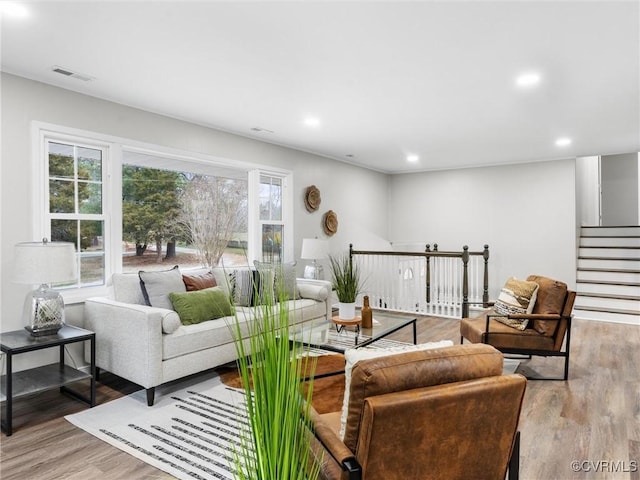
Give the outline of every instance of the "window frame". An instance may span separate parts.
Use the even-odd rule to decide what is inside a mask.
[[[261,231],[259,204],[260,177],[264,175],[282,178],[282,223],[284,227],[284,239],[283,262],[292,262],[294,253],[293,177],[293,171],[249,162],[229,159],[120,137],[42,122],[32,122],[32,152],[31,165],[33,176],[32,207],[32,239],[50,237],[50,218],[48,210],[48,154],[45,140],[67,142],[89,147],[106,149],[106,156],[103,160],[103,181],[104,249],[105,253],[104,270],[104,285],[64,288],[59,290],[67,304],[80,303],[89,297],[107,295],[111,276],[122,271],[122,166],[125,151],[158,156],[184,163],[214,165],[247,172],[248,190],[248,261],[251,266],[254,260],[262,258]]]

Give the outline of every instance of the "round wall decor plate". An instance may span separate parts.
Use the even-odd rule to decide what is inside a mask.
[[[304,199],[305,207],[309,212],[313,212],[317,210],[321,202],[321,197],[319,189],[314,185],[310,185],[312,186],[307,187],[305,192]]]
[[[334,211],[330,210],[324,214],[323,219],[323,229],[326,235],[330,236],[334,235],[337,231],[338,227],[338,222],[337,215]]]

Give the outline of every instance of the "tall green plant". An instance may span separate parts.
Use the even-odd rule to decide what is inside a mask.
[[[329,258],[332,274],[332,285],[340,302],[347,303],[354,303],[357,296],[360,292],[361,273],[359,267],[351,261],[349,255],[345,254],[339,257],[329,256]]]
[[[235,479],[244,480],[314,480],[318,478],[320,462],[312,458],[312,434],[309,430],[310,407],[313,390],[313,377],[317,359],[304,354],[309,349],[296,342],[288,342],[292,332],[289,322],[289,314],[284,295],[278,294],[280,301],[274,306],[272,294],[264,296],[264,305],[254,307],[253,318],[246,322],[249,338],[243,341],[242,322],[236,313],[235,332],[235,343],[239,360],[237,364],[245,392],[249,425],[242,433],[240,445],[235,451],[236,465]],[[301,379],[304,374],[310,376],[307,393],[303,395]]]

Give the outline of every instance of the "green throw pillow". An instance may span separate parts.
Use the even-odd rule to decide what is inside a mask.
[[[233,311],[227,295],[218,287],[211,288],[183,293],[171,292],[169,296],[175,310],[178,314],[183,325],[195,324],[210,320],[232,315]]]

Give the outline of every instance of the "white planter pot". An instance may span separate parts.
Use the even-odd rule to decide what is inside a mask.
[[[347,303],[339,302],[338,307],[339,305],[339,319],[344,320],[351,320],[355,318],[356,307],[356,303]]]

